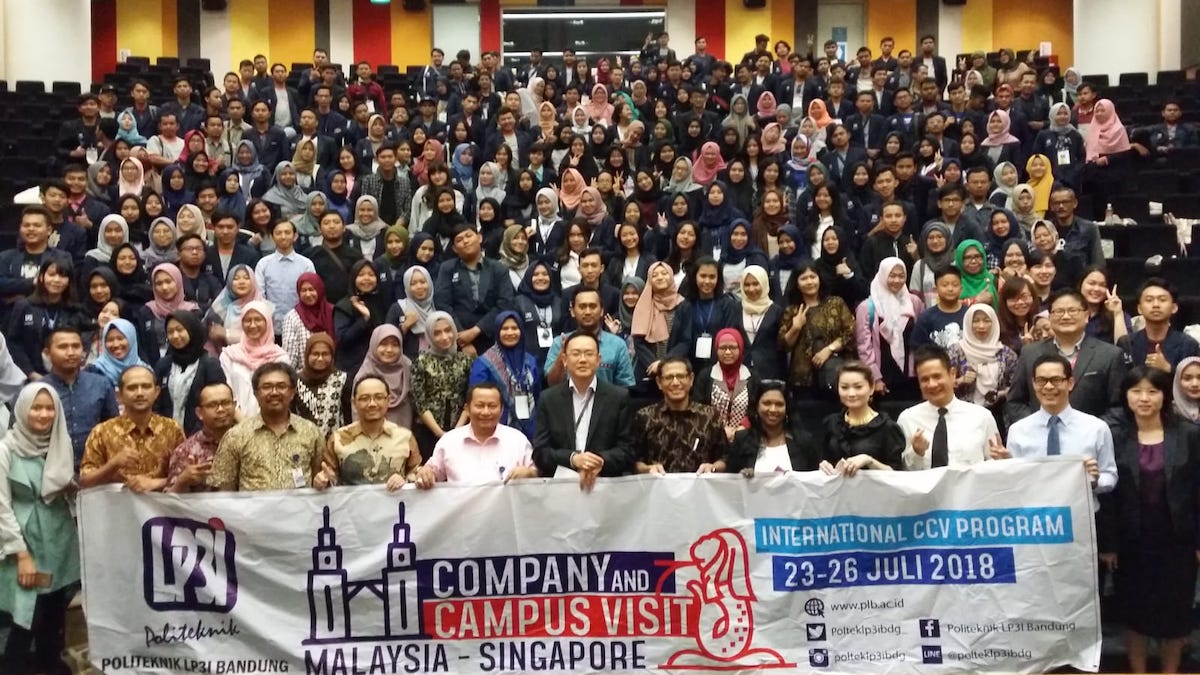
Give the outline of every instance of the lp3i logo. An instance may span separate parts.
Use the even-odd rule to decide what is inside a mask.
[[[182,518],[158,517],[146,521],[142,528],[143,576],[144,599],[149,607],[158,611],[182,610],[204,612],[226,613],[232,610],[237,600],[237,579],[235,563],[236,542],[233,533],[227,531],[222,521],[213,517],[208,523]]]

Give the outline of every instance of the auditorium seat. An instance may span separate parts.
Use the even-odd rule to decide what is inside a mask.
[[[207,74],[211,71],[211,64],[210,59],[204,58],[189,58],[185,64],[188,68],[197,70]]]
[[[1157,72],[1156,82],[1158,85],[1171,84],[1181,84],[1186,83],[1187,79],[1186,71],[1182,70],[1165,70]]]
[[[81,85],[77,82],[68,82],[54,81],[51,86],[52,92],[59,95],[69,97],[79,97],[81,94]]]
[[[1099,87],[1107,88],[1109,85],[1109,78],[1107,74],[1098,74],[1096,75],[1086,75],[1082,77],[1083,81]]]
[[[180,60],[176,57],[171,57],[161,56],[156,59],[156,65],[167,67],[171,69],[178,69],[180,65]]]
[[[1135,72],[1131,73],[1120,73],[1118,80],[1119,84],[1125,86],[1145,86],[1149,84],[1149,80],[1148,73],[1144,72]]]
[[[144,67],[148,67],[151,65],[151,61],[149,57],[141,56],[130,56],[125,59],[124,63]]]

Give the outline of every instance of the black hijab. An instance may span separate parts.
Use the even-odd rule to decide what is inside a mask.
[[[96,319],[104,303],[98,303],[91,299],[90,286],[93,278],[99,276],[108,284],[111,294],[111,300],[120,303],[119,297],[121,289],[121,285],[113,269],[103,265],[92,269],[81,288],[82,304],[89,318]]]
[[[553,284],[544,292],[538,292],[532,286],[532,277],[535,270],[540,267],[545,269],[553,277],[550,267],[546,262],[538,260],[530,264],[517,289],[517,293],[530,299],[537,307],[542,308],[550,306],[555,300],[558,297]]]
[[[185,310],[177,310],[168,314],[168,321],[173,319],[183,325],[189,336],[188,344],[182,350],[177,350],[168,343],[167,353],[170,357],[173,363],[181,368],[186,368],[200,359],[205,353],[205,344],[207,337],[201,318],[194,312]]]

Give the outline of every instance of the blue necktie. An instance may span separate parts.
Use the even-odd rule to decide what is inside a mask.
[[[1061,454],[1059,431],[1059,427],[1062,421],[1059,416],[1054,415],[1049,418],[1048,425],[1049,429],[1047,439],[1047,456],[1057,456]]]

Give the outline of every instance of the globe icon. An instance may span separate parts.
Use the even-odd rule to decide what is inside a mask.
[[[818,617],[824,617],[824,602],[818,598],[812,598],[805,603],[804,608],[805,613],[811,616]]]

